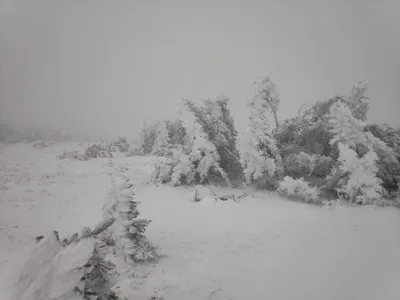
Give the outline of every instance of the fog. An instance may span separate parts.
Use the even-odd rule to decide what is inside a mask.
[[[349,91],[353,83],[366,78],[370,84],[368,95],[372,100],[369,116],[370,122],[400,125],[400,33],[400,5],[398,0],[339,0],[335,1],[315,0],[268,0],[138,1],[72,0],[54,1],[0,0],[0,118],[13,126],[63,130],[72,133],[84,133],[98,136],[135,135],[144,121],[152,121],[172,115],[180,98],[187,97],[197,101],[223,94],[231,97],[231,107],[240,130],[246,123],[245,105],[251,96],[252,82],[260,76],[271,73],[281,95],[280,118],[294,115],[302,104],[325,99],[335,93]]]

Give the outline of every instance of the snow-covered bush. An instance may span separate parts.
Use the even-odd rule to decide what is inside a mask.
[[[65,159],[80,160],[82,161],[87,160],[86,156],[82,154],[81,154],[77,151],[64,151],[63,153],[57,156],[57,158],[62,160]]]
[[[113,147],[115,147],[119,152],[124,153],[128,152],[130,148],[130,144],[128,142],[126,137],[119,137],[118,140],[112,143]]]
[[[306,202],[310,202],[317,203],[320,199],[320,194],[319,190],[315,187],[311,187],[309,183],[302,178],[294,179],[288,176],[285,176],[282,181],[279,182],[279,186],[277,192],[289,197],[301,198]]]
[[[139,213],[137,209],[138,202],[135,200],[134,185],[127,179],[122,178],[115,184],[108,201],[104,209],[104,215],[105,219],[114,219],[115,221],[110,227],[110,239],[114,241],[117,248],[124,256],[125,261],[130,264],[141,261],[157,259],[157,254],[154,247],[147,239],[144,235],[146,228],[150,221],[146,219],[138,219]]]
[[[34,147],[32,148],[36,148],[41,149],[49,147],[51,144],[51,143],[43,141],[44,140],[37,140],[39,141],[35,141],[32,146]]]
[[[85,159],[98,158],[112,158],[113,156],[110,146],[105,146],[101,144],[92,144],[85,149],[84,156],[87,158]]]

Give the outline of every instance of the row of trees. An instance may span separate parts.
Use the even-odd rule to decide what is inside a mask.
[[[226,96],[204,101],[199,104],[187,99],[182,99],[178,119],[171,121],[159,122],[153,125],[145,125],[136,141],[135,154],[142,155],[152,154],[165,157],[157,166],[153,179],[163,183],[170,183],[174,185],[225,182],[229,185],[237,185],[244,182],[265,189],[276,190],[301,197],[307,200],[323,197],[345,198],[352,202],[364,204],[381,201],[396,193],[400,179],[400,130],[387,125],[373,125],[366,123],[370,100],[366,97],[367,81],[358,82],[348,94],[339,94],[327,100],[318,102],[311,107],[300,110],[297,116],[279,121],[278,116],[280,98],[276,86],[269,75],[256,82],[254,96],[248,104],[249,112],[249,120],[247,131],[239,138],[228,105],[229,100]]]

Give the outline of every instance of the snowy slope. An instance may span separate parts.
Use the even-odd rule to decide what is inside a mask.
[[[210,299],[372,299],[400,299],[400,211],[395,209],[366,207],[329,209],[291,202],[264,193],[256,193],[238,203],[196,203],[192,203],[193,188],[175,188],[143,184],[152,170],[153,158],[134,157],[130,158],[99,159],[85,162],[66,160],[57,160],[56,155],[66,150],[75,150],[82,147],[75,144],[59,144],[43,149],[34,149],[30,144],[0,146],[0,282],[3,288],[2,299],[6,299],[7,285],[14,269],[23,260],[23,256],[36,236],[57,229],[62,236],[79,230],[86,225],[92,226],[101,219],[101,208],[112,179],[123,173],[131,177],[137,184],[137,200],[143,201],[139,208],[143,216],[153,220],[148,228],[147,235],[165,256],[160,262],[136,267],[136,279],[126,282],[122,289],[130,294],[130,299],[147,300],[152,296],[163,296],[165,300]],[[219,193],[231,194],[233,192],[221,189]]]

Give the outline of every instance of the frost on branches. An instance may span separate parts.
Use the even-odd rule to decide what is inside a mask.
[[[117,248],[124,256],[125,262],[132,264],[138,261],[152,260],[158,258],[154,247],[150,243],[144,235],[145,230],[150,221],[145,219],[137,219],[139,213],[137,209],[138,202],[135,201],[134,185],[129,180],[125,179],[120,179],[118,183],[115,185],[109,201],[104,210],[104,217],[107,219],[113,218],[115,221],[110,228],[112,240],[115,242]]]
[[[255,181],[264,185],[271,185],[276,187],[276,183],[274,179],[281,170],[281,158],[276,141],[272,135],[272,130],[268,118],[268,112],[276,112],[279,102],[279,98],[273,98],[275,87],[270,81],[268,76],[268,80],[264,80],[264,88],[261,90],[263,97],[257,96],[252,99],[249,104],[250,113],[248,129],[242,140],[241,162],[244,170],[245,177],[248,183]],[[265,86],[270,87],[268,90]]]
[[[164,183],[169,182],[173,185],[190,184],[204,183],[212,181],[214,179],[223,178],[229,185],[230,182],[225,171],[220,167],[220,156],[215,145],[209,139],[207,135],[190,109],[188,100],[184,99],[182,105],[180,112],[180,119],[186,132],[184,145],[172,149],[172,158],[162,161],[157,167],[153,176],[156,181],[160,181]]]

